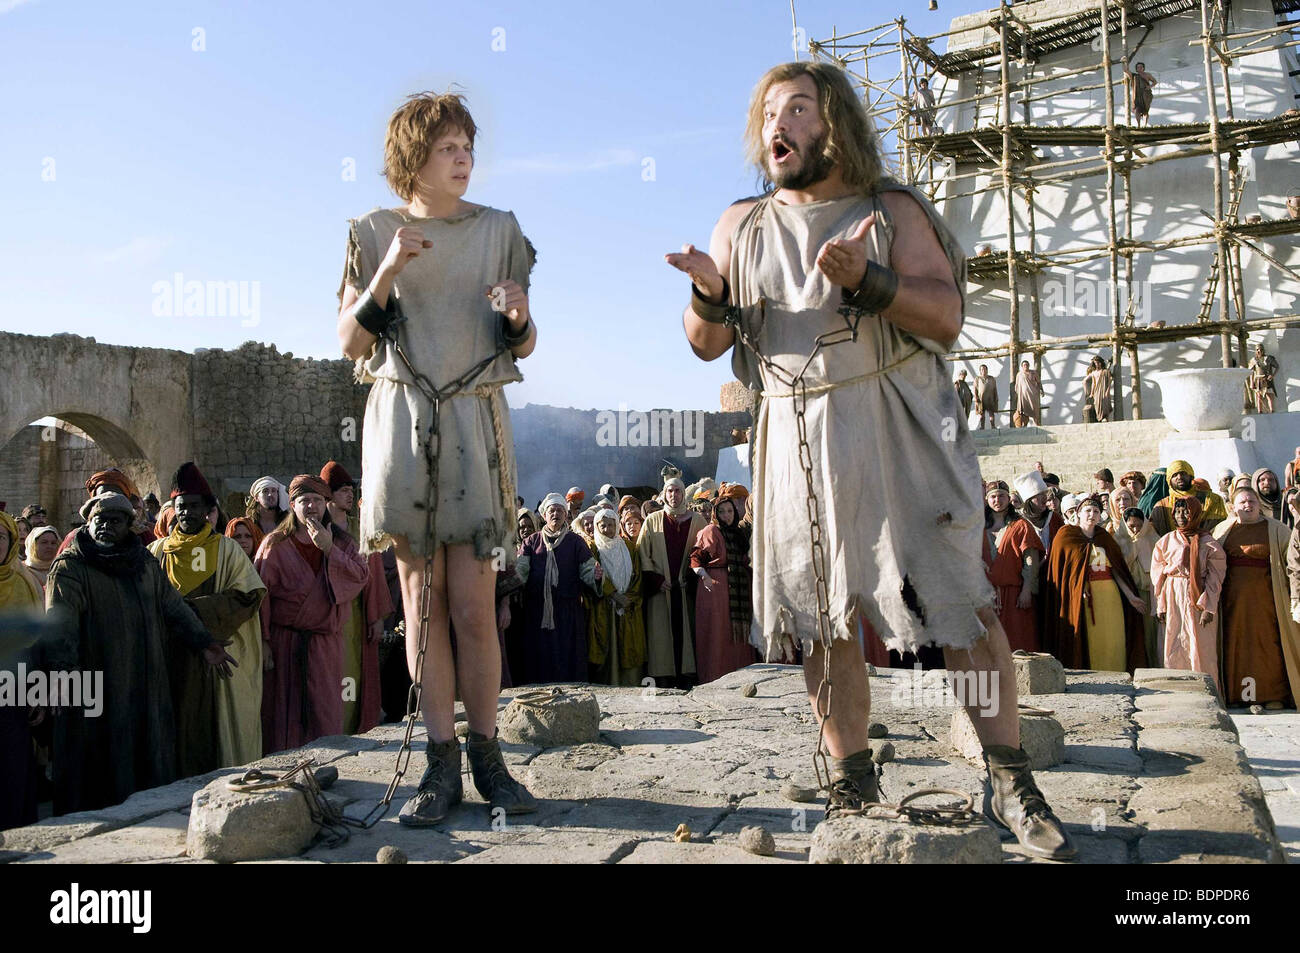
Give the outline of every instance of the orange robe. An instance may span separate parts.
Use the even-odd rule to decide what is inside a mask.
[[[1001,531],[996,542],[996,553],[990,562],[986,559],[986,568],[989,581],[997,590],[999,603],[998,614],[1012,650],[1039,651],[1040,642],[1037,615],[1033,601],[1027,608],[1019,608],[1017,604],[1023,584],[1022,570],[1028,553],[1037,549],[1041,561],[1045,555],[1045,549],[1037,530],[1025,519],[1017,518]]]

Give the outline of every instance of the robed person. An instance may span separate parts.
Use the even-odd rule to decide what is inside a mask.
[[[263,746],[267,753],[300,746],[322,736],[343,732],[343,624],[350,605],[368,582],[369,569],[352,538],[329,522],[325,505],[330,493],[328,485],[313,474],[300,474],[290,482],[290,518],[263,540],[254,565],[269,591],[260,609],[265,653],[271,660],[263,683]]]
[[[1009,488],[1004,481],[992,481],[986,488],[986,516],[985,531],[988,541],[986,564],[989,581],[997,591],[997,610],[1011,649],[1032,652],[1039,651],[1039,634],[1035,608],[1035,597],[1038,593],[1039,566],[1045,555],[1045,547],[1036,529],[1010,506]]]
[[[206,518],[217,500],[199,469],[191,461],[177,469],[170,496],[177,518],[166,538],[155,541],[148,547],[175,588],[215,638],[231,641],[228,650],[239,664],[231,678],[219,679],[202,661],[180,646],[169,651],[168,667],[177,727],[178,770],[183,777],[199,775],[220,767],[246,764],[261,757],[262,639],[258,611],[267,591],[242,546],[233,539],[217,533]]]
[[[46,671],[103,673],[101,712],[66,705],[54,711],[52,756],[54,814],[88,811],[120,803],[136,791],[168,784],[177,779],[176,733],[170,685],[166,677],[168,643],[177,641],[226,674],[233,660],[210,634],[130,528],[136,517],[131,502],[122,494],[107,491],[89,500],[80,511],[86,522],[63,553],[54,559],[47,582],[47,613],[56,630],[42,638],[36,647],[40,666]]]
[[[693,592],[686,581],[693,576],[689,556],[698,534],[707,525],[703,516],[688,509],[684,485],[679,476],[665,480],[663,491],[664,508],[648,515],[642,526],[637,546],[647,589],[646,610],[648,673],[658,684],[681,688],[693,681],[697,669],[694,644],[694,617]]]
[[[1056,534],[1049,557],[1048,584],[1048,629],[1042,633],[1042,646],[1068,668],[1130,672],[1146,665],[1145,641],[1141,615],[1146,607],[1137,593],[1137,586],[1127,568],[1124,555],[1114,538],[1099,525],[1103,507],[1099,500],[1089,496],[1078,507],[1078,525],[1067,525]]]
[[[1158,619],[1164,624],[1163,649],[1163,667],[1194,671],[1209,675],[1216,688],[1221,690],[1218,642],[1220,601],[1226,570],[1226,558],[1223,548],[1204,525],[1202,504],[1194,497],[1179,499],[1174,508],[1174,530],[1160,538],[1153,550],[1151,577]]]
[[[612,508],[603,508],[595,514],[595,532],[592,551],[604,571],[598,590],[589,596],[588,635],[588,658],[593,682],[619,686],[638,686],[644,669],[646,643],[642,604],[642,574],[635,544],[620,535],[617,515]]]

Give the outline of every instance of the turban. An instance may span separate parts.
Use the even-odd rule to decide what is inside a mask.
[[[1145,476],[1141,471],[1134,470],[1125,472],[1120,479],[1121,483],[1129,480],[1133,480],[1145,487],[1147,480]]]
[[[1067,513],[1078,508],[1081,502],[1082,498],[1075,494],[1067,494],[1061,501],[1061,509],[1062,513]]]
[[[540,505],[540,511],[544,518],[548,509],[553,505],[559,505],[567,510],[566,498],[557,492],[548,493]]]
[[[82,519],[89,522],[96,513],[117,511],[124,513],[129,521],[134,519],[134,509],[130,501],[125,495],[112,491],[105,491],[93,497],[85,502],[79,511]]]
[[[171,491],[169,497],[174,499],[182,495],[200,495],[209,507],[216,505],[216,498],[210,486],[197,466],[192,462],[186,462],[179,467],[173,478]]]
[[[619,513],[630,507],[634,507],[639,510],[641,506],[640,502],[634,497],[630,495],[625,495],[619,500],[617,509]]]
[[[355,482],[342,465],[335,461],[331,460],[322,468],[320,475],[321,480],[325,481],[332,492],[347,486],[354,486]]]
[[[600,494],[608,498],[612,502],[617,495],[617,488],[611,484],[606,483],[600,489]]]
[[[286,511],[289,507],[289,500],[286,487],[270,476],[262,476],[255,481],[250,488],[249,494],[255,501],[263,488],[274,487],[278,493],[278,508]]]
[[[679,476],[673,476],[665,479],[663,486],[664,489],[674,485],[685,490],[685,485]]]
[[[1036,470],[1032,470],[1018,477],[1014,481],[1015,488],[1022,501],[1026,501],[1040,494],[1047,492],[1048,487],[1041,474]]]
[[[1166,470],[1166,479],[1168,480],[1178,473],[1185,473],[1189,476],[1195,478],[1195,473],[1191,464],[1184,460],[1175,460],[1169,464]]]
[[[702,489],[697,492],[694,497],[695,500],[701,500],[708,501],[711,497],[711,491],[707,489]]]
[[[746,499],[749,495],[747,488],[739,484],[727,483],[719,493],[719,500],[724,499],[729,499],[734,502],[738,502]]]
[[[608,507],[604,507],[596,511],[594,515],[594,523],[598,524],[601,520],[606,519],[612,520],[616,523],[618,522],[617,515],[613,509]]]
[[[293,478],[289,486],[289,499],[292,501],[307,493],[316,493],[327,499],[332,498],[332,493],[328,484],[320,478],[311,474],[299,474]]]
[[[86,481],[85,486],[88,496],[95,496],[100,487],[109,487],[116,490],[130,498],[139,496],[136,486],[120,469],[113,467],[95,473]]]
[[[565,496],[565,500],[575,500],[579,502],[583,501],[585,498],[585,492],[576,486],[569,489]]]

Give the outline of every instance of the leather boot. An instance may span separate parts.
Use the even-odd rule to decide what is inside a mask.
[[[865,805],[879,802],[879,796],[876,766],[872,758],[872,752],[870,748],[844,758],[831,758],[831,788],[826,813],[827,820],[843,810],[861,810]]]
[[[427,743],[426,754],[428,765],[421,779],[416,793],[403,806],[399,813],[398,821],[407,826],[431,826],[444,820],[451,808],[460,803],[463,797],[463,786],[460,774],[462,761],[459,741],[454,738],[448,742],[436,743],[431,740]]]
[[[1029,767],[1029,758],[1023,749],[996,745],[984,746],[984,753],[989,775],[989,782],[985,794],[984,812],[986,816],[1011,831],[1026,850],[1038,856],[1056,860],[1068,860],[1076,857],[1076,851],[1062,825],[1052,811],[1034,780]]]
[[[471,730],[468,734],[466,746],[470,768],[475,786],[480,795],[489,803],[490,809],[503,808],[507,815],[530,813],[537,809],[537,802],[522,784],[511,777],[504,760],[496,734],[490,737]]]

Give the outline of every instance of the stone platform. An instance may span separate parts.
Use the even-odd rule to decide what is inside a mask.
[[[335,848],[315,847],[286,862],[372,862],[381,846],[398,846],[412,862],[523,863],[786,863],[806,861],[814,829],[824,816],[820,803],[793,803],[780,793],[787,783],[815,787],[811,757],[817,735],[799,670],[789,666],[755,665],[687,693],[594,687],[602,712],[600,743],[550,749],[505,745],[506,761],[542,802],[538,813],[494,822],[467,780],[466,801],[435,829],[411,830],[396,823],[397,808],[413,789],[424,765],[420,745],[388,818]],[[1232,724],[1200,675],[1141,669],[1133,680],[1121,673],[1069,672],[1065,693],[1028,696],[1023,701],[1053,711],[1065,732],[1064,763],[1036,772],[1037,781],[1074,837],[1082,863],[1284,862],[1262,786],[1252,772]],[[184,854],[187,819],[193,793],[214,778],[237,773],[233,768],[137,794],[123,804],[0,833],[0,861],[47,863],[118,862],[191,862]],[[981,771],[948,747],[953,710],[936,691],[903,699],[898,689],[913,684],[913,672],[882,669],[872,680],[872,720],[884,723],[898,756],[883,768],[883,796],[894,803],[919,788],[940,787],[969,792],[980,805]],[[266,758],[259,765],[272,769],[290,766],[309,754],[338,768],[341,777],[328,793],[350,816],[364,816],[386,790],[403,727],[389,724],[361,736],[324,738],[307,748]],[[762,826],[775,838],[776,856],[762,858],[739,849],[739,832],[748,825]],[[1002,840],[1004,862],[1033,863],[1012,840]],[[684,823],[693,834],[687,842],[674,842],[673,832]]]

